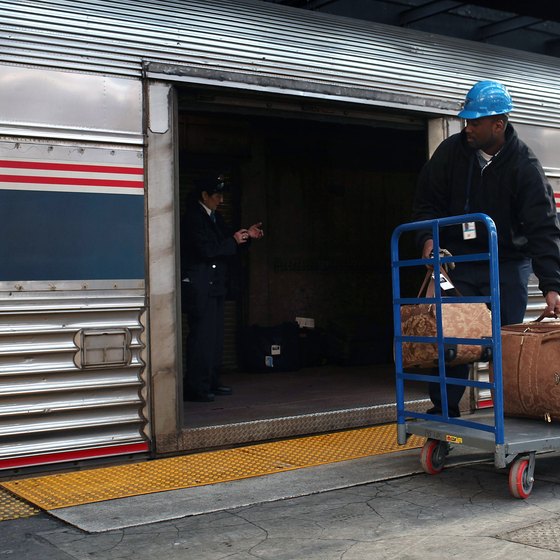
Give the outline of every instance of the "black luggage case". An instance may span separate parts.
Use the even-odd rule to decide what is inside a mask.
[[[244,370],[250,372],[278,372],[297,371],[301,367],[299,343],[299,325],[295,322],[286,322],[279,325],[268,327],[253,325],[243,329],[241,337],[241,363]]]

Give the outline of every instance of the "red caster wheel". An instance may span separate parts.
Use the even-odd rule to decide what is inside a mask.
[[[509,488],[512,495],[517,498],[524,499],[528,498],[532,490],[534,480],[533,473],[533,469],[530,468],[530,459],[526,457],[522,457],[515,460],[510,467],[509,476]]]
[[[420,459],[422,467],[427,474],[439,474],[443,469],[446,458],[448,454],[448,443],[432,439],[428,439],[424,445],[421,452],[421,457]]]

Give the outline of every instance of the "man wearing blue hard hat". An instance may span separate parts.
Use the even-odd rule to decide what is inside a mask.
[[[498,236],[501,318],[502,325],[522,323],[526,309],[528,296],[527,284],[532,267],[546,300],[547,315],[560,315],[560,231],[553,191],[538,160],[530,148],[519,138],[507,116],[513,109],[512,98],[504,85],[495,81],[482,81],[475,84],[467,94],[463,108],[457,115],[466,121],[463,130],[442,142],[420,174],[412,215],[415,221],[482,212],[490,216],[496,224]],[[483,253],[488,251],[487,231],[482,223],[441,228],[440,246],[453,254]],[[458,263],[450,273],[453,284],[462,295],[488,295],[490,288],[488,263]],[[464,386],[448,385],[448,416],[459,416],[459,402],[464,392]],[[419,235],[423,258],[429,258],[433,248],[431,232],[423,231]],[[427,412],[442,413],[439,384],[430,384],[430,398],[435,406]],[[448,376],[466,379],[468,375],[468,364],[447,369]]]

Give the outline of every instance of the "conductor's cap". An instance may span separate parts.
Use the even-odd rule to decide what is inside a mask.
[[[195,181],[195,185],[197,192],[201,193],[205,191],[210,196],[217,193],[223,193],[227,188],[227,178],[225,174],[209,173],[211,174],[200,175]]]

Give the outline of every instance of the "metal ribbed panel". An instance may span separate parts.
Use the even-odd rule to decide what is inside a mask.
[[[98,290],[91,292],[60,291],[52,293],[30,292],[0,292],[0,434],[0,467],[3,459],[129,444],[148,441],[143,431],[146,422],[142,389],[145,384],[144,344],[141,339],[144,328],[141,321],[144,304],[143,289],[133,290]],[[92,367],[82,366],[83,332],[94,334],[98,333],[127,332],[128,360],[121,365],[96,364]]]
[[[516,101],[515,121],[560,126],[560,109],[557,102],[560,92],[560,69],[556,59],[508,49],[372,23],[249,0],[218,0],[211,2],[192,0],[129,1],[123,0],[4,0],[0,13],[0,61],[106,73],[124,76],[141,76],[143,62],[162,63],[200,71],[197,78],[212,83],[235,82],[249,87],[273,85],[287,91],[307,91],[308,95],[346,98],[350,100],[375,100],[378,105],[404,106],[434,112],[454,113],[469,86],[479,79],[491,77],[502,81],[510,87]]]
[[[528,288],[528,303],[525,316],[524,321],[535,321],[541,314],[546,306],[546,301],[538,287],[538,279],[533,275],[531,276]]]
[[[133,443],[139,441],[137,428],[132,426],[126,427],[120,426],[118,430],[111,428],[99,428],[94,431],[90,429],[80,430],[76,429],[72,433],[72,438],[68,439],[66,431],[53,431],[49,433],[38,434],[34,437],[19,437],[11,439],[7,438],[0,443],[0,458],[8,457],[13,458],[78,450],[102,448],[108,445],[114,446]]]

